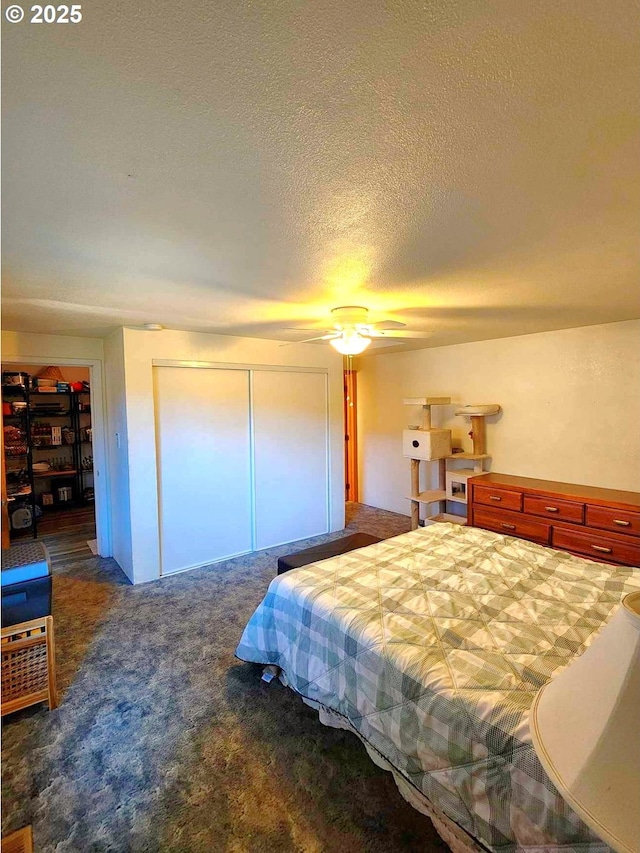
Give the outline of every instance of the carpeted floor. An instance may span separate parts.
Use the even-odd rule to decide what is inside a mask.
[[[93,556],[85,543],[93,534],[89,525],[72,531],[73,540],[52,537],[48,544],[54,548],[54,602],[60,707],[51,713],[42,705],[4,718],[2,762],[3,834],[32,822],[38,853],[127,853],[189,851],[241,853],[289,853],[417,851],[431,853],[447,851],[429,821],[402,801],[390,775],[375,767],[354,735],[321,726],[316,716],[289,689],[260,682],[260,667],[239,662],[232,654],[243,628],[274,575],[277,556],[343,535],[336,533],[132,587],[113,561]],[[408,530],[408,517],[349,504],[347,528],[389,537]]]

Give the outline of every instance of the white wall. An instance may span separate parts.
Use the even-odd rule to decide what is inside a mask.
[[[110,480],[110,500],[113,556],[132,582],[134,578],[132,556],[129,472],[128,455],[123,330],[119,329],[104,339],[105,369],[105,380],[107,404],[107,438]]]
[[[401,431],[409,423],[419,422],[422,413],[402,405],[403,396],[446,395],[456,404],[498,403],[504,408],[501,415],[487,419],[487,447],[492,456],[491,470],[502,473],[636,491],[640,490],[640,319],[623,322],[364,358],[358,360],[359,450],[361,502],[408,515],[409,460],[402,458]],[[453,429],[453,437],[467,450],[471,450],[468,421],[454,415],[454,407],[434,407],[434,425]]]
[[[330,530],[340,530],[344,525],[343,416],[342,409],[342,358],[330,347],[307,345],[280,346],[278,342],[255,339],[175,331],[150,332],[124,328],[123,334],[129,484],[130,488],[130,523],[131,535],[130,562],[135,584],[159,577],[159,528],[153,381],[153,362],[175,361],[211,364],[239,364],[327,368],[329,377],[330,466]],[[108,438],[112,445],[113,434]]]

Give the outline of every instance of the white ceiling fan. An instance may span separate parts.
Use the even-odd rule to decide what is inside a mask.
[[[325,334],[303,340],[297,343],[303,343],[326,340],[339,352],[344,355],[356,355],[362,353],[371,343],[372,339],[390,339],[394,338],[405,339],[410,338],[417,339],[429,337],[429,332],[414,332],[405,330],[405,324],[397,321],[387,320],[372,322],[368,319],[368,308],[361,306],[343,306],[332,309],[331,314],[333,329],[324,330]]]

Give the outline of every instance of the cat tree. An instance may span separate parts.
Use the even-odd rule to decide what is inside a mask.
[[[466,523],[466,516],[446,512],[446,501],[467,505],[467,479],[484,471],[484,461],[490,457],[486,452],[486,417],[500,412],[500,406],[496,404],[462,406],[454,414],[472,419],[470,434],[473,445],[472,453],[452,453],[451,430],[443,429],[433,429],[431,407],[435,405],[451,405],[451,397],[404,398],[403,404],[422,407],[422,425],[414,425],[403,431],[403,456],[410,458],[411,470],[411,494],[407,496],[411,503],[411,530],[418,528],[420,520],[420,505],[441,504],[439,514],[431,517],[426,521],[448,521],[461,524]],[[438,462],[438,488],[420,491],[420,461]],[[447,469],[448,459],[473,461],[473,468]]]

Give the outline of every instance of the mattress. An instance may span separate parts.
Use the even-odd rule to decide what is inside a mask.
[[[372,750],[382,756],[415,790],[491,851],[608,853],[609,847],[597,838],[563,800],[543,770],[532,747],[528,713],[537,690],[585,650],[616,609],[623,594],[640,588],[640,570],[596,563],[518,539],[452,524],[437,524],[277,576],[246,627],[235,654],[242,660],[281,667],[286,683],[300,695],[344,718]]]

